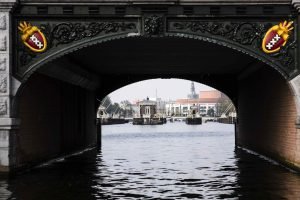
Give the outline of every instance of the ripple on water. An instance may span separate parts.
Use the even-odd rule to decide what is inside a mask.
[[[183,123],[171,123],[161,126],[134,126],[129,124],[103,127],[103,144],[102,153],[91,151],[39,169],[26,174],[20,175],[13,179],[0,181],[0,199],[19,199],[24,200],[41,199],[45,200],[62,199],[110,200],[125,199],[145,199],[149,200],[162,199],[166,200],[201,199],[295,199],[300,198],[300,176],[239,149],[234,149],[234,127],[230,125],[214,123],[209,123],[198,126],[189,126]]]

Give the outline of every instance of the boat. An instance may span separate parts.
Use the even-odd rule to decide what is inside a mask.
[[[120,124],[124,124],[129,122],[130,121],[123,118],[106,118],[101,120],[101,125],[107,125]]]
[[[198,110],[197,106],[191,106],[190,111],[186,119],[186,124],[195,125],[201,125],[202,123],[202,118],[199,113]]]

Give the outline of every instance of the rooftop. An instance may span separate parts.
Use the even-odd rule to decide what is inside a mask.
[[[217,103],[219,100],[219,98],[207,98],[203,99],[178,99],[177,98],[176,103],[181,104],[192,104],[207,103]]]

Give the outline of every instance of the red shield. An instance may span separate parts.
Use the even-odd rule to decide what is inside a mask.
[[[26,45],[31,49],[36,52],[41,52],[45,50],[47,43],[46,45],[46,40],[44,35],[39,31],[40,30],[36,31],[28,37],[26,41],[25,42]]]
[[[272,26],[267,32],[264,37],[262,43],[262,50],[266,53],[271,54],[269,53],[274,53],[279,51],[281,47],[285,46],[288,40],[290,31],[293,30],[292,23],[293,25],[293,21],[288,22],[286,21],[282,22],[284,23],[280,23],[277,25]]]
[[[271,52],[271,51],[275,51],[279,50],[281,46],[285,43],[285,40],[276,32],[278,31],[272,30],[268,32],[267,33],[264,39],[264,45],[265,49],[266,49]]]

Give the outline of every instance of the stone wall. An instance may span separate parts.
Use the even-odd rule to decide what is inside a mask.
[[[257,152],[289,165],[300,167],[300,160],[296,158],[298,136],[296,126],[297,110],[292,92],[289,87],[289,83],[281,77],[281,75],[269,67],[265,66],[245,79],[239,81],[238,111],[239,123],[238,122],[239,129],[237,135],[237,144],[241,146],[246,147]]]
[[[10,145],[11,135],[15,134],[15,129],[18,125],[18,120],[13,118],[11,111],[11,96],[13,96],[13,87],[12,83],[14,83],[11,76],[12,70],[12,66],[10,65],[12,62],[11,56],[12,54],[11,35],[11,16],[10,12],[16,1],[17,0],[7,0],[0,2],[0,172],[9,172],[9,167]]]
[[[47,160],[53,158],[73,152],[85,149],[96,144],[96,127],[95,125],[96,119],[94,94],[77,86],[71,85],[40,74],[34,74],[28,81],[20,93],[18,114],[21,121],[20,128],[17,134],[17,137],[13,146],[15,149],[15,160],[13,168],[27,167]]]

